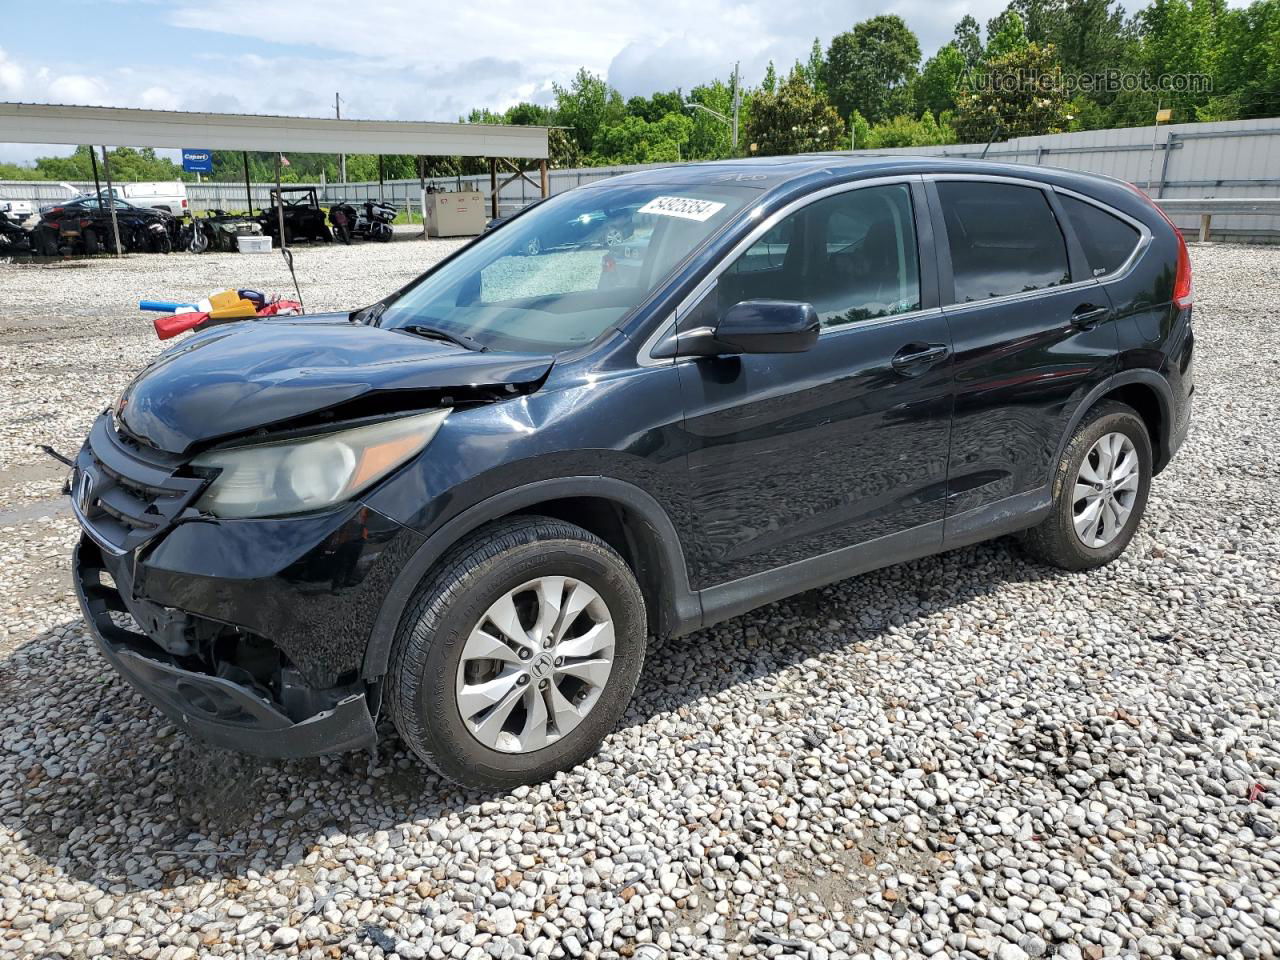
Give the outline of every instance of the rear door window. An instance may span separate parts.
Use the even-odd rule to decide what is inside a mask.
[[[957,303],[964,303],[1038,290],[1064,284],[1071,280],[1065,239],[1043,189],[996,182],[938,181],[937,187],[945,222]]]
[[[1067,195],[1059,195],[1059,199],[1083,248],[1093,276],[1098,277],[1113,275],[1127,262],[1141,238],[1140,232],[1130,224],[1093,204]]]

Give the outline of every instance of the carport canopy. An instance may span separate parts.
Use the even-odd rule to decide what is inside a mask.
[[[111,180],[105,145],[136,147],[183,148],[284,153],[356,153],[483,157],[489,160],[492,214],[498,216],[498,162],[501,158],[514,172],[502,185],[518,177],[529,179],[513,160],[538,160],[541,195],[548,196],[548,128],[538,126],[339,119],[244,114],[228,114],[107,107],[0,102],[0,142],[102,145],[109,190]],[[115,209],[111,209],[118,256],[120,245]],[[425,188],[422,201],[424,236],[426,229]],[[283,209],[279,228],[284,233]],[[277,190],[279,186],[279,166],[277,160]],[[246,186],[249,166],[245,160]]]
[[[433,155],[545,160],[548,156],[548,128],[534,126],[341,119],[171,111],[127,108],[0,102],[0,143],[105,144],[120,146],[305,153],[355,153]]]

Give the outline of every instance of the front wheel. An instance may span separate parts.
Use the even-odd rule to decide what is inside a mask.
[[[1089,413],[1068,444],[1054,476],[1052,512],[1046,520],[1023,535],[1023,543],[1031,553],[1054,566],[1073,571],[1092,569],[1109,563],[1125,551],[1141,520],[1148,497],[1153,468],[1151,441],[1144,421],[1131,407],[1109,401]]]
[[[417,756],[444,776],[467,786],[502,789],[537,782],[587,759],[621,718],[640,674],[647,634],[645,602],[630,568],[611,547],[581,527],[546,517],[518,517],[488,525],[457,544],[423,582],[402,621],[393,650],[387,685],[387,705],[400,735]]]

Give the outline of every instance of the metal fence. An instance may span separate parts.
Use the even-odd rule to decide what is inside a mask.
[[[1280,198],[1280,118],[1103,130],[1020,138],[990,145],[974,144],[842,152],[848,155],[929,155],[974,158],[984,153],[989,160],[1048,166],[1104,174],[1135,182],[1156,198]],[[420,185],[415,179],[345,183],[315,184],[323,200],[360,200],[382,196],[417,215]],[[1280,240],[1280,216],[1214,216],[1212,234],[1215,239]],[[92,183],[77,182],[63,185],[46,181],[0,181],[0,199],[23,199],[46,204],[66,197],[71,192],[92,191]],[[212,209],[245,210],[246,204],[244,183],[187,184],[187,192],[192,210]],[[548,183],[553,194],[615,175],[647,168],[642,165],[550,170]],[[509,214],[539,197],[539,189],[520,177],[500,191],[500,213]],[[427,183],[443,190],[476,190],[489,193],[488,174],[427,179]],[[266,206],[272,184],[258,183],[252,189],[255,207]],[[1174,214],[1175,223],[1187,230],[1199,229],[1199,217],[1193,214]]]

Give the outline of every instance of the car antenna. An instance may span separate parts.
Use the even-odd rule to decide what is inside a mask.
[[[299,286],[295,272],[292,251],[288,248],[285,226],[280,168],[281,168],[281,154],[276,151],[274,164],[276,185],[275,196],[281,252],[289,269],[294,285],[300,312],[305,313]]]
[[[300,313],[305,313],[304,305],[295,271],[292,251],[289,247],[282,246],[281,251],[290,272],[294,285]]]

